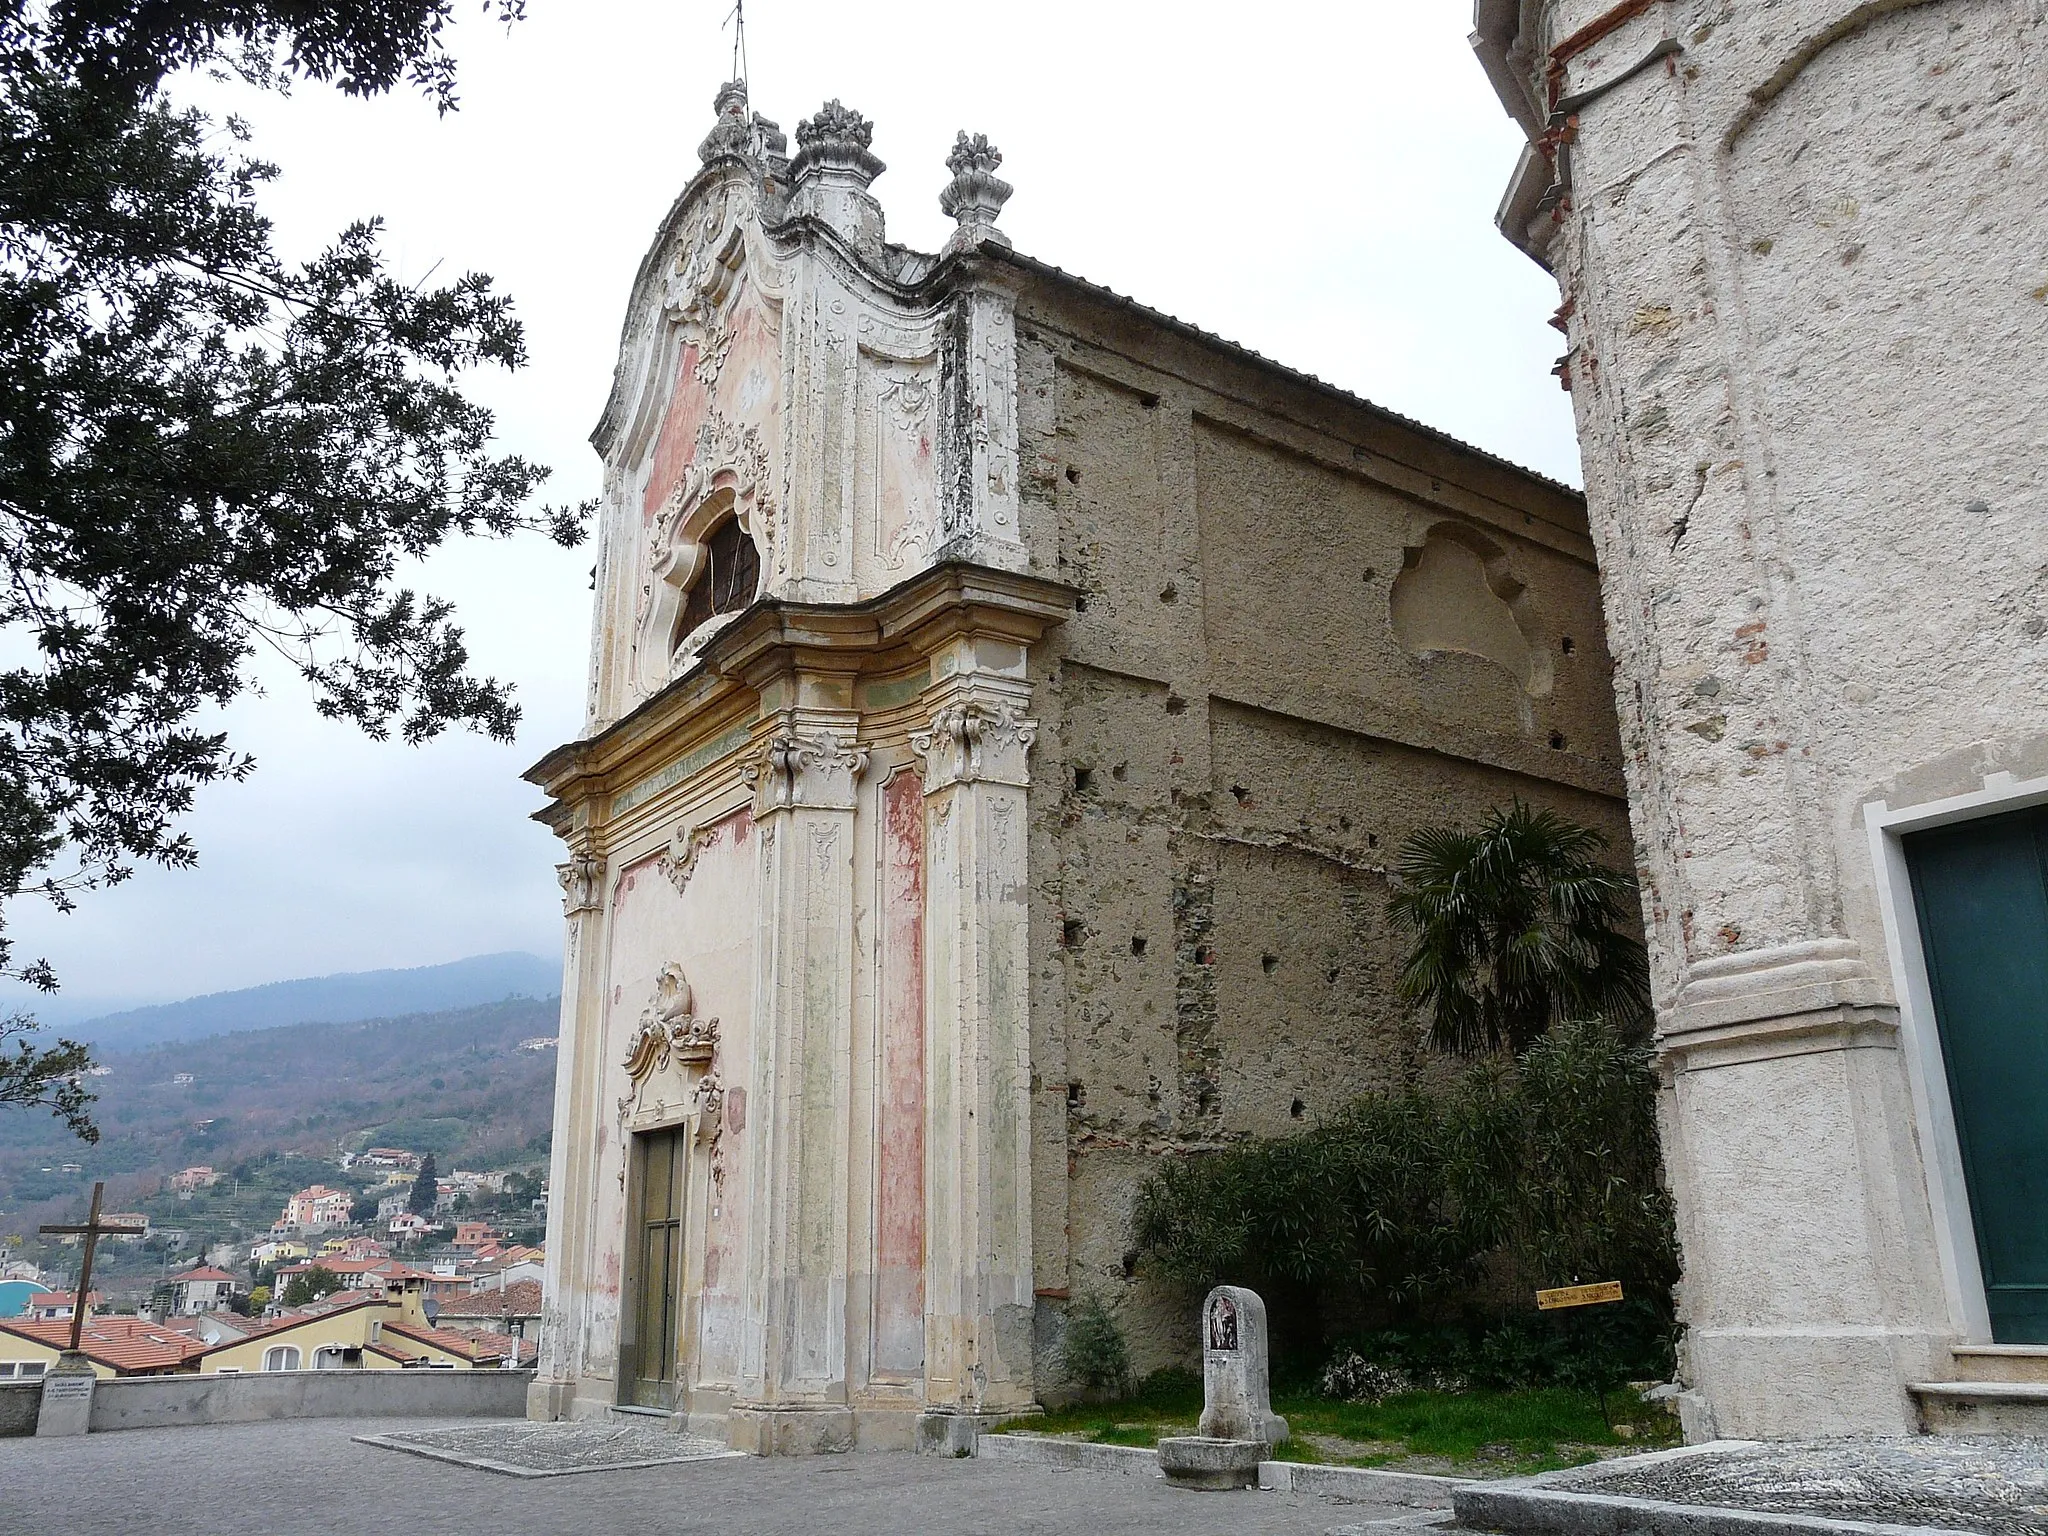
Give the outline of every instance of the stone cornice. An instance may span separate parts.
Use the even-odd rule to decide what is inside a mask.
[[[955,561],[922,571],[875,598],[852,604],[807,604],[768,599],[749,608],[705,645],[693,669],[595,736],[564,744],[540,759],[522,775],[556,802],[534,817],[561,833],[569,824],[573,804],[610,793],[647,771],[654,757],[672,748],[680,734],[712,719],[753,722],[735,707],[773,679],[797,671],[852,674],[896,670],[958,638],[986,636],[1028,647],[1072,611],[1076,589],[1043,578]]]

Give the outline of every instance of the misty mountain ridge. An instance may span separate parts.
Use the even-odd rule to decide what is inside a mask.
[[[508,952],[472,957],[440,965],[350,973],[285,981],[118,1012],[62,1026],[63,1035],[89,1043],[100,1051],[136,1051],[162,1044],[223,1034],[304,1024],[338,1024],[464,1009],[514,998],[547,999],[560,995],[560,964],[529,953]]]
[[[106,1074],[88,1079],[102,1141],[88,1147],[47,1114],[23,1110],[0,1111],[0,1232],[28,1231],[80,1208],[94,1180],[105,1179],[114,1209],[149,1211],[175,1227],[193,1224],[214,1234],[268,1228],[291,1189],[320,1178],[338,1186],[349,1182],[333,1164],[337,1152],[375,1144],[435,1153],[445,1167],[539,1167],[546,1159],[556,1068],[557,1000],[513,998],[434,1012],[361,1021],[305,1023],[166,1042],[102,1056]],[[172,1199],[163,1181],[181,1168],[203,1163],[221,1171],[225,1182],[190,1201]]]

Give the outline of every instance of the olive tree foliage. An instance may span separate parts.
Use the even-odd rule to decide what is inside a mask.
[[[587,509],[535,505],[545,469],[493,449],[493,415],[461,392],[469,369],[524,363],[524,336],[506,297],[481,273],[410,284],[389,270],[375,218],[349,225],[308,261],[278,255],[259,195],[278,172],[254,153],[246,126],[178,103],[179,85],[209,73],[280,91],[307,80],[366,96],[409,84],[449,111],[456,105],[446,0],[0,0],[0,657],[0,920],[16,897],[36,895],[68,909],[79,891],[123,880],[138,862],[189,866],[196,852],[177,824],[201,785],[246,776],[253,762],[199,717],[247,688],[259,647],[288,658],[324,715],[418,744],[455,725],[510,740],[519,714],[507,683],[475,675],[448,602],[403,585],[401,567],[455,536],[536,530],[565,545],[578,542]],[[50,966],[16,956],[0,931],[0,974],[54,989]],[[514,22],[524,0],[494,0],[485,10]]]

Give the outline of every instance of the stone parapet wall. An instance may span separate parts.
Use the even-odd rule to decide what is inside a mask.
[[[180,1375],[101,1380],[94,1388],[90,1426],[92,1432],[132,1429],[258,1422],[296,1418],[522,1418],[532,1370],[328,1370],[220,1375]],[[39,1382],[0,1387],[0,1437],[34,1435],[43,1385]]]
[[[38,1381],[0,1385],[0,1438],[34,1435],[40,1406],[42,1383]]]

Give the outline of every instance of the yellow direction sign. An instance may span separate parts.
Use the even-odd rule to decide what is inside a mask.
[[[1539,1310],[1551,1310],[1622,1301],[1622,1287],[1618,1280],[1536,1291],[1536,1300]]]

